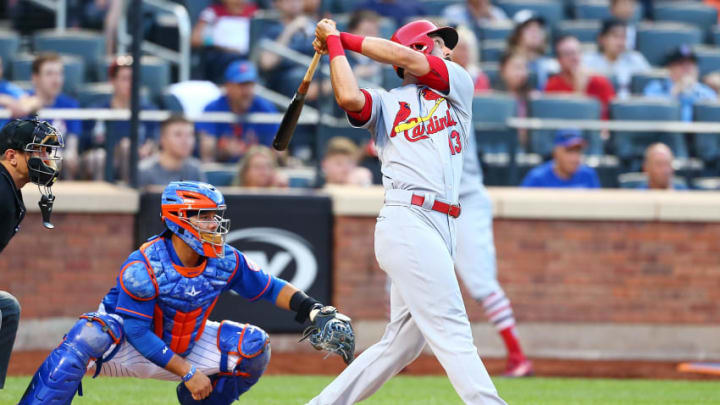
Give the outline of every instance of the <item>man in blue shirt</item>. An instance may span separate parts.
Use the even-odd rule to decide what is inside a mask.
[[[689,45],[681,45],[669,55],[666,63],[669,74],[669,78],[654,80],[647,85],[644,90],[644,95],[651,97],[659,97],[671,99],[677,99],[681,107],[681,119],[688,122],[693,120],[693,105],[697,102],[705,100],[715,100],[717,96],[714,90],[698,81],[699,75],[697,64],[697,57]]]
[[[243,115],[254,113],[273,113],[277,112],[276,108],[268,101],[254,94],[257,71],[254,65],[247,61],[237,61],[229,65],[225,73],[225,94],[205,106],[204,112],[234,112],[238,117],[238,121],[232,124],[226,123],[212,123],[208,122],[198,123],[196,127],[200,137],[200,156],[203,161],[237,162],[252,145],[259,144],[270,146],[279,125],[275,123],[269,124],[250,123],[244,122]]]
[[[18,86],[3,78],[3,67],[2,60],[0,57],[0,108],[4,108],[9,110],[12,118],[17,118],[25,116],[29,114],[35,106],[30,97]],[[4,119],[0,119],[0,127],[4,126],[9,120]]]
[[[77,101],[61,92],[64,84],[64,70],[61,58],[57,53],[40,53],[32,63],[32,83],[35,89],[29,93],[39,105],[39,108],[73,109],[80,108]],[[49,122],[64,136],[65,144],[62,173],[65,179],[74,179],[77,175],[79,164],[78,148],[81,131],[81,121],[56,119]]]
[[[554,142],[553,159],[531,170],[522,182],[521,186],[526,187],[569,188],[600,188],[600,183],[596,172],[591,168],[581,163],[582,154],[586,144],[579,130],[571,130],[560,130],[556,133]]]

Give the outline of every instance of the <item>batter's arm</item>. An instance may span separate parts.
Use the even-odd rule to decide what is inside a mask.
[[[335,28],[335,24],[332,20],[324,19],[317,24],[316,31],[316,40],[313,44],[317,52],[325,53],[329,51],[330,61],[330,73],[331,81],[336,101],[341,108],[348,112],[357,112],[362,110],[365,105],[365,97],[358,85],[351,67],[344,53],[339,31]]]

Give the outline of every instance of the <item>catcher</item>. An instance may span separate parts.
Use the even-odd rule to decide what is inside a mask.
[[[150,239],[130,255],[121,268],[116,284],[103,299],[97,311],[84,314],[36,372],[19,404],[70,404],[76,392],[82,395],[81,380],[89,365],[95,368],[95,375],[124,376],[180,381],[176,391],[180,404],[226,405],[232,403],[258,381],[270,359],[269,336],[259,327],[230,321],[214,322],[207,319],[221,293],[230,289],[252,301],[263,298],[297,313],[296,320],[303,323],[309,319],[311,323],[304,334],[315,348],[339,354],[348,365],[354,359],[354,334],[349,319],[332,307],[324,306],[289,283],[266,273],[239,251],[223,242],[229,229],[229,219],[223,219],[226,207],[223,195],[212,185],[199,182],[171,182],[162,193],[161,216],[167,228],[165,232]]]

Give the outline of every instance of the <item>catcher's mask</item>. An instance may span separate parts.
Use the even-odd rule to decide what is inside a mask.
[[[39,203],[45,228],[55,228],[50,222],[50,218],[55,197],[50,189],[57,179],[62,159],[61,150],[64,146],[63,138],[59,131],[46,121],[40,121],[36,119],[20,119],[9,122],[2,130],[3,150],[10,148],[25,152],[29,181],[37,185],[42,195]]]
[[[171,182],[164,190],[162,196],[161,216],[167,228],[183,240],[199,255],[213,258],[224,257],[224,247],[225,239],[230,227],[230,220],[224,218],[226,207],[223,195],[213,186],[207,183],[186,181],[188,182]]]
[[[411,48],[427,55],[431,53],[434,47],[434,42],[431,36],[438,36],[442,38],[449,49],[454,49],[458,41],[458,35],[456,30],[451,27],[438,27],[433,23],[427,20],[417,20],[404,25],[396,30],[390,39],[392,41]],[[400,78],[404,78],[404,74],[403,69],[393,65],[396,72]]]

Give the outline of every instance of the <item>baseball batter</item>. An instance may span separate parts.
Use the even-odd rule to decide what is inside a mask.
[[[440,361],[456,391],[466,404],[505,404],[498,394],[477,352],[454,270],[453,258],[457,241],[456,219],[462,214],[458,202],[464,152],[471,133],[472,80],[465,70],[448,59],[458,39],[456,31],[448,27],[439,28],[427,20],[416,21],[399,28],[390,41],[338,32],[333,21],[326,19],[317,24],[315,45],[316,51],[329,53],[332,84],[338,104],[346,111],[352,125],[369,129],[374,137],[382,167],[385,202],[378,218],[375,233],[375,253],[379,264],[391,280],[391,318],[382,339],[362,354],[310,403],[314,405],[353,404],[370,396],[386,381],[415,359],[427,343]],[[392,64],[404,81],[402,86],[393,90],[359,89],[343,49],[355,51],[381,63]]]
[[[348,318],[331,307],[325,307],[290,284],[265,272],[238,250],[224,243],[229,227],[229,219],[224,219],[225,204],[223,195],[212,185],[198,182],[171,182],[162,193],[162,218],[167,228],[163,234],[153,237],[130,255],[121,268],[116,284],[103,299],[98,311],[84,314],[37,371],[19,404],[70,404],[76,392],[82,393],[80,382],[90,362],[94,361],[95,375],[124,376],[180,381],[176,394],[181,405],[229,405],[258,381],[270,359],[269,336],[259,327],[228,321],[219,323],[207,320],[221,293],[231,290],[252,301],[262,299],[269,300],[279,307],[297,312],[296,320],[303,323],[309,318],[314,325],[307,330],[312,345],[340,354],[347,363],[354,357],[354,339]]]
[[[455,268],[474,299],[481,303],[487,318],[491,321],[505,344],[508,354],[506,371],[503,375],[509,377],[519,377],[533,375],[532,364],[525,356],[516,333],[515,320],[510,302],[497,280],[497,267],[492,225],[492,203],[483,184],[481,170],[477,155],[474,135],[470,137],[467,150],[472,152],[465,154],[460,189],[460,202],[463,211],[457,222],[458,239],[455,260]]]

